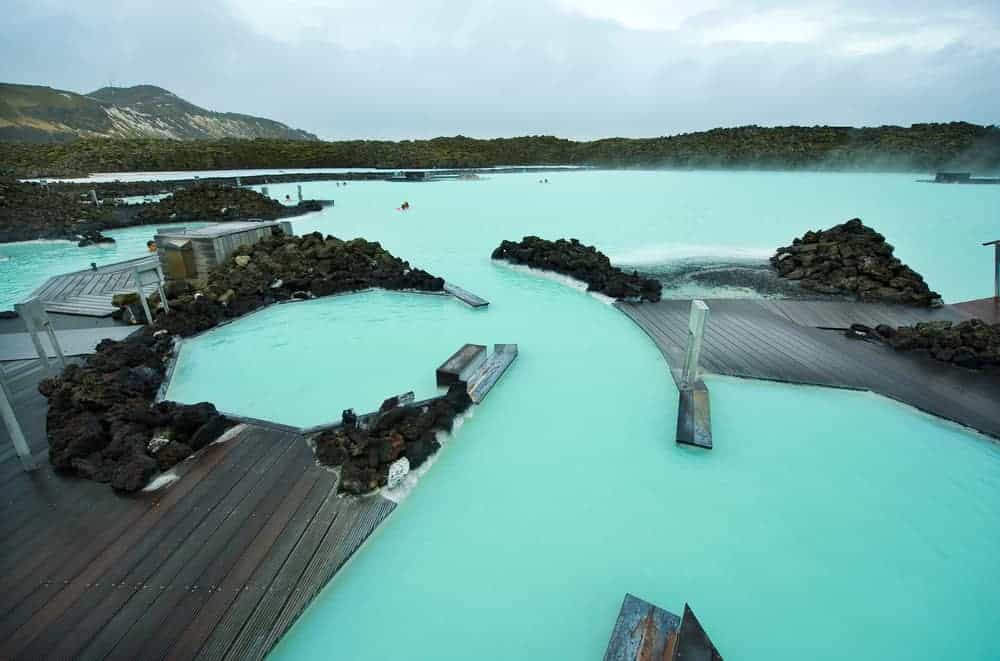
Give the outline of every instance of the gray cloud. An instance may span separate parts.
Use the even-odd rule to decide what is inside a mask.
[[[674,4],[629,0],[612,6],[587,0],[540,2],[473,0],[437,0],[378,7],[348,0],[334,4],[309,0],[220,2],[107,0],[98,7],[47,0],[0,0],[5,23],[0,48],[0,80],[48,85],[83,92],[108,84],[156,83],[204,107],[263,115],[333,138],[398,138],[461,134],[486,137],[546,133],[570,137],[645,136],[744,124],[878,124],[960,120],[995,124],[1000,106],[1000,38],[1000,10],[993,2],[942,3],[877,0],[817,4],[768,1],[752,3]]]

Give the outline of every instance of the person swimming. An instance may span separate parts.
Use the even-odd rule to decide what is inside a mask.
[[[408,201],[404,201],[401,206],[400,209],[403,211],[408,211],[410,207],[410,205]]]
[[[154,240],[150,240],[146,242],[147,250],[147,251],[153,253],[157,251],[157,246],[155,241]]]

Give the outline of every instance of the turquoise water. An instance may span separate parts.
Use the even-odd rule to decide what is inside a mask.
[[[35,241],[0,244],[0,310],[11,309],[14,304],[21,301],[50,277],[73,271],[89,268],[92,262],[100,266],[119,261],[140,257],[147,254],[146,242],[152,239],[158,227],[171,227],[171,225],[135,227],[104,232],[108,236],[115,238],[116,244],[104,244],[79,248],[74,241]],[[205,223],[186,223],[182,226],[193,227],[202,225]]]
[[[301,425],[333,420],[345,407],[364,409],[401,390],[433,393],[433,368],[463,342],[517,342],[521,353],[511,370],[464,424],[408,498],[325,590],[273,652],[271,658],[600,659],[626,590],[676,611],[688,600],[728,659],[803,659],[883,659],[998,658],[995,632],[1000,624],[1000,445],[872,395],[711,377],[715,450],[702,452],[674,445],[677,393],[654,344],[617,310],[575,288],[491,263],[489,253],[502,237],[573,235],[633,260],[721,254],[759,255],[797,234],[857,215],[870,219],[947,298],[984,296],[992,282],[972,283],[977,260],[990,258],[975,242],[991,229],[996,200],[977,191],[962,199],[953,187],[932,187],[895,176],[743,174],[586,173],[551,179],[548,187],[509,174],[486,182],[418,184],[353,183],[346,189],[303,183],[305,195],[337,197],[337,207],[295,222],[296,230],[369,238],[492,301],[487,310],[473,310],[447,298],[378,292],[279,306],[185,343],[169,396],[186,402],[212,398],[224,409]],[[713,186],[727,189],[710,201],[694,199]],[[274,185],[270,194],[281,198],[295,188]],[[393,210],[405,198],[414,208],[405,214]],[[832,209],[835,199],[848,200],[850,210]]]
[[[857,215],[886,235],[897,248],[897,255],[920,272],[949,302],[984,297],[992,293],[992,254],[979,244],[1000,237],[1000,188],[988,186],[943,186],[915,182],[916,175],[723,172],[589,172],[545,173],[551,184],[537,184],[538,174],[501,174],[478,181],[446,181],[426,184],[355,182],[340,188],[332,182],[308,182],[301,184],[305,197],[336,200],[336,206],[294,221],[298,232],[317,230],[345,237],[362,236],[379,240],[412,261],[454,279],[480,262],[500,241],[533,233],[553,238],[571,235],[599,246],[619,264],[639,267],[692,258],[740,258],[760,261],[807,229],[820,229]],[[119,239],[119,246],[79,249],[68,243],[0,244],[0,309],[8,308],[50,276],[98,264],[141,255],[152,228],[132,228],[109,233]],[[296,183],[268,185],[272,198],[296,197]],[[169,178],[183,173],[118,174],[104,178]],[[411,201],[412,209],[404,214],[395,210],[403,200]],[[724,291],[719,294],[731,296],[741,292]]]
[[[896,248],[896,255],[919,272],[949,302],[993,295],[992,250],[979,244],[1000,237],[1000,187],[936,185],[916,182],[917,175],[880,174],[723,172],[590,172],[547,175],[550,185],[537,184],[538,175],[498,175],[482,181],[418,183],[354,182],[342,188],[326,182],[302,183],[304,197],[336,199],[336,207],[294,223],[298,232],[317,230],[343,237],[366,236],[420,265],[456,281],[466,271],[475,271],[499,242],[532,233],[548,238],[571,236],[596,245],[621,265],[658,264],[684,258],[740,257],[762,260],[809,229],[822,229],[856,216],[883,233]],[[296,197],[296,184],[271,184],[268,191],[274,198]],[[394,210],[406,199],[413,206],[406,214]]]

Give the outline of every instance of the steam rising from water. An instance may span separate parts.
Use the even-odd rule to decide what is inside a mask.
[[[620,268],[658,265],[679,260],[699,259],[720,262],[749,261],[758,262],[768,259],[773,253],[773,249],[743,248],[739,247],[714,245],[664,244],[655,244],[609,256],[612,263]]]

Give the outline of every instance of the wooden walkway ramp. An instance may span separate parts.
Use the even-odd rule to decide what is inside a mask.
[[[705,332],[701,364],[705,373],[872,391],[996,437],[1000,438],[1000,379],[996,373],[970,371],[944,364],[929,357],[897,352],[883,345],[847,338],[842,332],[817,328],[792,321],[791,317],[807,319],[806,309],[796,310],[791,300],[776,308],[773,301],[751,300],[709,300],[710,315]],[[687,338],[690,301],[677,300],[642,304],[616,303],[617,307],[639,325],[657,345],[672,368],[682,367]],[[853,318],[870,320],[887,312],[884,308],[868,311],[863,304],[854,304],[859,309],[856,316],[841,309],[838,324]],[[834,307],[820,315],[811,303],[808,314],[828,320]],[[947,307],[940,311],[923,311],[926,315],[959,314]]]
[[[488,301],[460,287],[449,282],[445,282],[444,291],[473,308],[480,308],[490,305]]]
[[[148,255],[140,258],[111,264],[101,267],[54,276],[45,282],[31,294],[44,302],[47,311],[58,313],[102,317],[109,316],[115,309],[110,302],[115,293],[135,292],[132,275],[133,268],[154,266],[158,263],[156,255]],[[155,290],[155,286],[147,286],[146,291],[147,296]]]
[[[114,494],[107,485],[58,476],[43,458],[39,471],[23,473],[16,458],[8,457],[0,465],[0,659],[261,659],[323,586],[395,506],[382,496],[337,497],[336,474],[317,466],[302,435],[256,426],[243,426],[230,441],[212,445],[184,464],[181,479],[158,491],[125,497]]]

